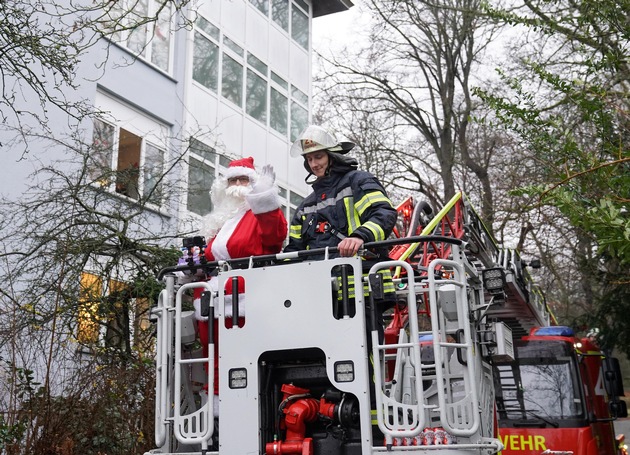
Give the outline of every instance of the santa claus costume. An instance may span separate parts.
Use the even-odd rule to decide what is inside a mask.
[[[224,175],[220,176],[212,185],[211,196],[213,211],[203,219],[200,234],[206,237],[205,255],[208,261],[217,261],[254,256],[279,253],[287,234],[287,222],[281,210],[273,169],[269,166],[264,166],[260,173],[255,172],[253,157],[247,157],[231,162]],[[208,320],[200,315],[200,290],[194,295],[195,315],[199,322],[199,336],[206,357],[208,346]],[[232,316],[230,289],[226,285],[225,307],[217,310],[223,313],[227,326],[231,326]],[[218,356],[217,321],[215,318],[215,338],[214,342],[215,358],[215,380],[214,395],[218,394]],[[245,295],[239,295],[239,326],[244,323],[245,307],[246,300]],[[218,292],[218,280],[215,275],[208,280],[214,290]],[[242,279],[239,283],[239,294],[244,292]],[[240,177],[246,177],[250,180],[242,179],[231,185],[228,181],[236,181]],[[218,415],[218,403],[215,399],[215,415]]]

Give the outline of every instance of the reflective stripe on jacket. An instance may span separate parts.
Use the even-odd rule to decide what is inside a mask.
[[[289,243],[284,251],[294,251],[337,246],[343,236],[357,236],[366,242],[381,241],[389,236],[396,222],[397,214],[383,187],[373,175],[364,171],[352,170],[344,173],[334,172],[313,184],[313,193],[306,197],[297,210],[291,222],[289,233]],[[328,223],[341,237],[330,231],[326,232],[321,228],[322,223]]]

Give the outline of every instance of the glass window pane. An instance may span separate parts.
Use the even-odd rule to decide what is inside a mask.
[[[288,82],[286,81],[282,78],[272,71],[271,74],[271,79],[283,88],[288,89]]]
[[[290,202],[292,205],[299,206],[299,204],[303,201],[304,197],[292,191],[290,193]]]
[[[272,7],[272,20],[276,23],[286,31],[288,31],[289,21],[289,0],[271,0],[272,2],[271,9]]]
[[[309,10],[309,6],[305,1],[301,0],[294,0],[296,4],[300,6],[304,11],[308,12]]]
[[[89,167],[88,174],[90,179],[101,186],[107,186],[110,182],[107,176],[111,173],[113,147],[115,136],[115,127],[104,122],[98,119],[94,120],[92,145],[93,147],[91,157],[92,161]]]
[[[263,76],[267,76],[267,72],[268,68],[266,64],[252,54],[248,52],[248,54],[247,61],[249,65],[261,73]]]
[[[252,4],[260,11],[266,16],[268,15],[268,1],[270,0],[249,0],[251,4]]]
[[[148,4],[147,0],[137,0],[134,7],[133,11],[129,12],[130,23],[128,25],[131,30],[127,42],[127,47],[136,54],[144,56],[147,43],[147,24],[141,22],[145,21],[148,14]],[[140,23],[142,25],[135,26]]]
[[[142,138],[128,131],[121,128],[119,135],[118,153],[116,181],[116,192],[137,200],[139,199],[138,178],[139,180],[139,167],[141,152]]]
[[[298,104],[292,101],[291,106],[291,141],[295,141],[299,135],[302,130],[307,126],[308,120],[308,111]]]
[[[99,319],[99,310],[102,293],[102,282],[101,278],[93,274],[82,272],[80,282],[80,296],[79,307],[77,317],[77,339],[80,343],[87,344],[92,344],[98,341],[100,325],[98,321]]]
[[[192,158],[189,161],[187,205],[187,209],[192,212],[202,216],[210,212],[212,207],[209,191],[214,181],[214,168]]]
[[[240,46],[230,39],[224,36],[224,40],[223,41],[225,46],[234,52],[238,55],[242,57],[244,56],[244,49]]]
[[[211,164],[215,164],[216,156],[215,150],[211,147],[192,137],[190,140],[190,148],[189,146],[190,151],[196,154],[203,159],[208,160]]]
[[[219,50],[218,46],[196,31],[194,40],[193,59],[193,79],[208,88],[216,92],[218,88],[218,64]]]
[[[232,160],[229,158],[223,155],[219,155],[219,162],[220,166],[227,168]]]
[[[211,37],[218,41],[220,36],[220,32],[219,28],[215,26],[211,23],[201,16],[198,16],[195,23],[200,29]]]
[[[287,190],[281,186],[278,186],[278,194],[281,199],[286,199],[286,194]]]
[[[266,80],[262,78],[252,71],[248,69],[247,74],[247,87],[246,112],[253,117],[265,124],[267,117],[266,113],[267,101],[267,85]]]
[[[293,99],[301,103],[305,106],[308,106],[308,96],[303,92],[294,86],[292,84],[291,88],[293,89],[291,91]]]
[[[288,98],[273,88],[271,88],[270,98],[270,126],[277,131],[285,135],[287,134]]]
[[[243,66],[224,53],[223,56],[223,63],[222,67],[223,71],[222,78],[222,95],[227,99],[231,101],[240,107],[242,107]]]
[[[162,195],[163,189],[161,183],[163,177],[164,167],[164,152],[160,149],[150,144],[146,144],[144,171],[144,192],[143,196],[147,197],[149,201],[157,205],[161,205]]]
[[[115,2],[109,9],[107,16],[107,20],[104,25],[104,29],[103,31],[105,36],[110,35],[109,38],[115,42],[124,44],[120,27],[125,25],[126,22],[123,17],[125,12],[124,7],[121,2]]]
[[[304,13],[298,9],[294,7],[292,8],[291,21],[291,35],[294,40],[303,47],[308,50],[309,44],[309,31],[308,16]]]
[[[151,42],[152,50],[151,59],[152,63],[164,71],[168,71],[169,67],[169,56],[171,32],[170,28],[171,12],[170,5],[165,5],[161,11],[155,25],[154,35]]]

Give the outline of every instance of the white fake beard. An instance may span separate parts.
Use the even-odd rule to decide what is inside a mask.
[[[218,232],[228,220],[235,216],[240,212],[248,210],[249,207],[245,199],[246,194],[250,194],[253,188],[249,185],[243,186],[239,185],[235,185],[223,189],[224,193],[221,198],[217,198],[216,204],[212,212],[204,217],[202,221],[202,227],[200,233],[205,236],[207,240],[215,237]]]

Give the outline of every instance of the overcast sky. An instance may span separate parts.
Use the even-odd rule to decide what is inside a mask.
[[[356,29],[359,15],[358,0],[353,0],[354,6],[348,10],[343,12],[331,14],[313,19],[313,49],[317,52],[321,52],[325,54],[328,49],[341,45],[346,44],[352,35],[352,31]]]

